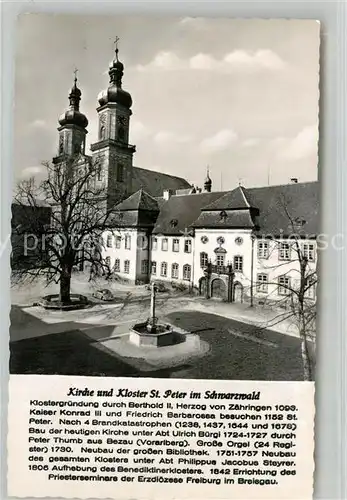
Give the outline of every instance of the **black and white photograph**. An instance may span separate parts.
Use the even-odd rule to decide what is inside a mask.
[[[18,18],[15,72],[13,194],[12,192],[10,374],[260,381],[314,381],[315,371],[316,307],[319,277],[317,273],[319,249],[324,248],[325,238],[319,231],[318,145],[319,141],[319,23],[314,20],[141,17],[24,14]]]

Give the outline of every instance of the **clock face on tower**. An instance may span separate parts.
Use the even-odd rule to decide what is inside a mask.
[[[121,125],[125,126],[126,124],[126,118],[123,116],[118,116],[118,123]]]

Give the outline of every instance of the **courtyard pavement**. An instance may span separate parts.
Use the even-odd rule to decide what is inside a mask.
[[[11,341],[19,340],[43,335],[59,333],[76,328],[84,329],[93,326],[103,326],[112,325],[116,328],[120,327],[124,322],[133,321],[142,321],[148,318],[150,300],[149,293],[140,297],[131,297],[122,302],[107,304],[95,304],[86,309],[71,311],[59,311],[45,310],[39,306],[29,306],[13,305],[10,317],[11,321],[10,334]],[[290,321],[283,319],[284,311],[272,310],[267,311],[260,307],[251,307],[247,304],[231,304],[205,299],[198,297],[162,294],[157,297],[156,307],[159,312],[160,316],[165,316],[178,310],[183,310],[208,313],[246,323],[260,328],[264,328],[291,336],[298,336],[298,332],[294,324]]]
[[[191,336],[200,338],[198,344],[183,343],[171,348],[158,348],[149,358],[145,348],[139,356],[135,348],[129,345],[128,334],[132,321],[117,326],[109,325],[78,328],[58,333],[38,336],[11,342],[10,347],[10,373],[52,374],[98,376],[114,376],[215,379],[260,380],[302,380],[302,366],[300,352],[300,340],[294,337],[271,331],[219,316],[195,311],[176,311],[165,318],[172,324],[191,332]]]
[[[37,298],[37,290],[28,289],[29,294],[14,290],[10,333],[10,369],[12,373],[36,373],[101,376],[142,376],[194,378],[211,378],[269,380],[302,380],[302,367],[300,351],[300,340],[294,326],[288,321],[280,321],[284,311],[266,310],[261,307],[250,308],[248,304],[229,304],[180,293],[158,293],[156,306],[160,319],[189,332],[188,341],[170,348],[140,349],[128,342],[130,328],[137,322],[147,320],[149,311],[150,293],[143,287],[119,286],[116,300],[112,303],[96,303],[86,309],[74,311],[49,311],[33,304]],[[83,287],[86,294],[86,284],[80,281],[73,291],[80,294]]]

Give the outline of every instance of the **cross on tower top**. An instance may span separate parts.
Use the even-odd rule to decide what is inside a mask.
[[[77,82],[77,77],[78,69],[79,68],[75,67],[74,71],[73,71],[75,76],[74,81],[76,85]]]
[[[118,54],[119,50],[118,47],[118,43],[120,39],[117,35],[116,37],[113,43],[114,43],[115,47],[115,51],[117,60],[118,60]]]

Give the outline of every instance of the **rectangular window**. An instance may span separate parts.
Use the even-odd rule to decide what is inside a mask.
[[[153,237],[152,240],[152,250],[157,250],[157,243],[158,241],[156,237]]]
[[[110,235],[107,235],[107,238],[106,245],[109,249],[110,248],[112,247],[112,235],[108,234]]]
[[[179,252],[179,239],[175,239],[177,238],[173,239],[172,246],[172,251],[175,252]]]
[[[208,264],[208,254],[204,252],[201,252],[200,255],[200,266],[201,268],[205,268]]]
[[[257,292],[267,293],[268,291],[268,275],[263,273],[257,275],[257,283],[256,288]]]
[[[167,264],[166,262],[162,262],[161,265],[161,276],[166,277],[167,275]]]
[[[179,275],[179,265],[177,263],[173,263],[175,264],[172,264],[171,277],[174,279],[178,279]]]
[[[243,256],[235,256],[234,259],[234,271],[239,272],[243,272]]]
[[[120,259],[115,259],[114,270],[116,272],[120,272]]]
[[[161,247],[162,251],[167,251],[168,249],[168,240],[167,238],[163,238],[162,240],[162,244]]]
[[[125,249],[129,249],[130,251],[131,247],[131,237],[130,235],[126,235],[125,238]]]
[[[156,261],[152,261],[151,266],[151,273],[152,275],[156,275],[157,271],[157,265]]]
[[[290,284],[290,277],[283,275],[278,277],[278,294],[281,295],[289,295],[290,293],[290,288],[289,290]]]
[[[186,280],[190,280],[191,278],[191,266],[187,264],[183,266],[183,279]]]
[[[224,254],[217,254],[216,259],[216,265],[219,266],[224,266],[225,261],[225,257]]]
[[[290,244],[288,243],[281,242],[280,244],[279,253],[279,260],[290,260],[291,250]]]
[[[148,260],[142,260],[141,263],[141,273],[144,274],[148,274]]]
[[[130,270],[130,262],[129,260],[125,260],[124,263],[124,273],[129,274]]]
[[[258,241],[258,259],[268,259],[269,255],[269,242],[267,241]]]
[[[184,245],[184,252],[187,253],[191,253],[192,249],[192,240],[188,239],[186,239]]]
[[[312,243],[304,243],[303,246],[303,256],[306,257],[309,262],[315,262],[315,245]]]
[[[107,256],[105,260],[106,265],[109,267],[111,266],[111,257],[109,256]]]
[[[116,248],[119,249],[121,248],[121,236],[116,236]]]

